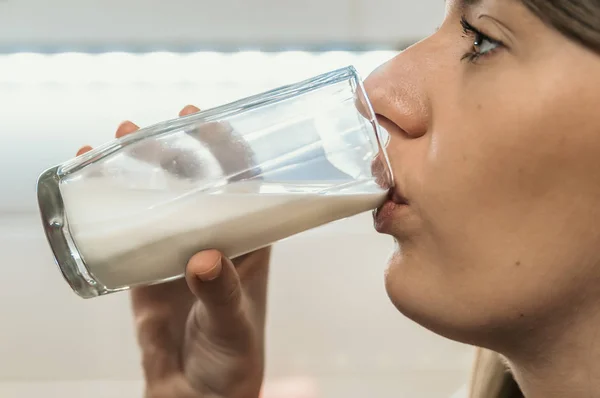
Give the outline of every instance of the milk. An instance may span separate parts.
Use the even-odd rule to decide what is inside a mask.
[[[110,289],[160,281],[182,275],[191,256],[202,249],[216,249],[233,258],[326,223],[374,209],[384,202],[387,193],[370,180],[340,186],[340,182],[298,183],[249,181],[232,183],[220,189],[175,192],[171,190],[133,189],[102,178],[93,178],[60,185],[70,232],[90,273],[102,284]]]

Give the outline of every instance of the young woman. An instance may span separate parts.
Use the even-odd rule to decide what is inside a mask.
[[[480,355],[473,383],[473,398],[525,397],[535,398],[600,396],[600,6],[599,0],[447,0],[445,19],[439,30],[380,67],[364,83],[381,124],[390,134],[388,149],[397,189],[374,218],[377,231],[394,236],[398,244],[385,279],[389,297],[401,313],[439,334],[458,341],[486,348]],[[263,375],[263,336],[269,249],[263,249],[232,262],[216,251],[202,251],[189,260],[185,281],[133,290],[132,297],[147,384],[147,397],[258,397]],[[117,136],[132,132],[138,127],[128,122],[120,125]],[[181,114],[198,111],[187,106]]]

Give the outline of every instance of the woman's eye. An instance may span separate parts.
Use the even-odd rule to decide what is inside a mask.
[[[465,35],[471,40],[473,40],[472,46],[472,50],[465,54],[462,58],[462,61],[466,59],[473,63],[484,56],[491,55],[496,50],[504,45],[499,41],[491,38],[474,27],[463,17],[461,23]]]

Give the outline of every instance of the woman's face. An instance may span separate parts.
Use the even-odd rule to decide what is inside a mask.
[[[537,328],[569,322],[588,304],[600,298],[600,109],[600,56],[574,43],[544,23],[518,1],[494,0],[468,1],[448,0],[445,20],[437,32],[381,66],[366,81],[367,91],[383,127],[391,134],[388,149],[398,195],[404,196],[409,205],[384,205],[376,218],[377,230],[394,236],[398,243],[386,277],[387,290],[394,304],[405,314],[434,331],[464,342],[485,345],[502,345],[516,332],[528,331],[533,336]]]

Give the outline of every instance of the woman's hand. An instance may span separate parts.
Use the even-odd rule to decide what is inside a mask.
[[[234,263],[214,250],[201,252],[192,257],[187,266],[185,279],[158,285],[133,289],[132,294],[133,308],[142,355],[148,398],[197,398],[258,398],[262,382],[264,366],[264,334],[266,291],[270,249],[263,249],[240,258]]]
[[[132,303],[146,384],[146,398],[257,398],[260,393],[264,369],[264,336],[267,282],[270,253],[270,247],[243,256],[232,262],[213,249],[195,254],[188,262],[184,279],[152,286],[134,288],[131,293]],[[118,129],[115,136],[120,137],[137,131],[138,127],[130,122],[123,122]],[[199,111],[197,107],[187,106],[180,113],[180,117]],[[90,151],[90,146],[79,150],[78,155]]]

